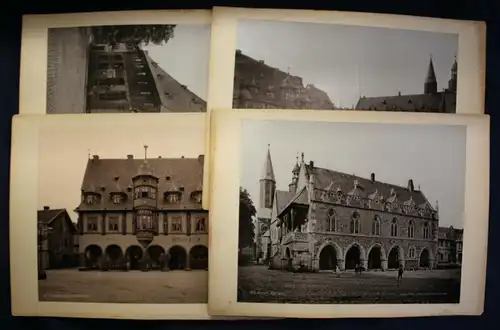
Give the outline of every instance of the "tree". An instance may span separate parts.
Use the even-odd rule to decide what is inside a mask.
[[[254,229],[253,218],[256,213],[256,209],[250,196],[247,190],[241,187],[240,188],[240,196],[239,219],[239,249],[253,244],[254,236]]]
[[[108,44],[113,46],[118,43],[145,44],[152,43],[156,45],[160,45],[167,42],[174,37],[174,30],[177,25],[112,25],[108,26],[102,26],[92,27],[91,31],[93,39],[93,43],[98,44]]]

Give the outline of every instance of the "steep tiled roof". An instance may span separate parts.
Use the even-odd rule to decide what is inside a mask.
[[[309,108],[320,110],[332,110],[334,106],[327,93],[311,85],[304,86],[301,77],[291,75],[251,57],[243,54],[240,50],[236,51],[233,97],[233,106],[237,108],[240,104],[240,100],[251,100],[273,105],[276,108],[301,108],[297,104],[291,105],[281,95],[282,87],[292,87],[300,96],[298,100],[311,103]]]
[[[143,159],[93,159],[88,160],[87,166],[81,188],[83,192],[95,192],[101,194],[101,203],[91,204],[81,203],[78,209],[83,211],[88,210],[128,210],[132,209],[133,192],[127,188],[132,186],[132,178],[138,174],[140,167],[145,163]],[[201,209],[201,205],[194,202],[191,198],[191,192],[202,191],[204,157],[200,156],[196,158],[156,158],[147,160],[153,174],[159,179],[158,190],[159,209]],[[173,187],[182,192],[181,203],[170,204],[163,201],[163,194]],[[119,204],[114,204],[109,193],[122,193],[127,196],[126,201]]]
[[[51,222],[60,214],[66,211],[65,209],[49,209],[47,210],[38,210],[37,216],[38,221],[40,221],[43,223],[49,224]]]
[[[355,108],[357,110],[399,111],[424,112],[431,112],[456,113],[456,94],[452,92],[438,92],[440,93],[426,94],[405,95],[374,97],[364,97],[360,98]]]
[[[358,182],[358,188],[361,194],[367,197],[375,192],[387,199],[391,196],[391,192],[395,193],[400,203],[410,200],[410,198],[414,201],[416,205],[428,204],[427,200],[421,191],[417,190],[410,191],[407,187],[404,187],[369,179],[324,168],[314,167],[312,172],[314,183],[314,187],[320,189],[326,189],[332,182],[338,190],[339,186],[343,193],[350,193],[355,187],[354,183]],[[311,173],[311,168],[308,164],[308,172]]]
[[[161,101],[165,112],[206,112],[206,102],[166,72],[145,53],[146,60],[147,60],[157,86]]]
[[[277,206],[276,204],[278,215],[282,210],[289,202],[294,196],[295,195],[293,192],[276,190],[276,200]]]
[[[451,227],[439,227],[438,234],[438,238],[441,239],[453,240],[454,241],[461,240],[463,235],[463,229],[458,229]]]

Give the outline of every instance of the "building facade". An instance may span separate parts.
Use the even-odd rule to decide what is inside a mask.
[[[83,267],[97,268],[104,259],[110,268],[121,268],[128,264],[129,269],[158,269],[164,256],[169,256],[165,261],[169,269],[208,269],[208,212],[201,207],[204,157],[168,159],[164,158],[146,159],[135,159],[131,154],[125,159],[101,159],[95,155],[88,162],[81,189],[82,201],[76,210],[79,214],[78,223],[80,234],[80,262]]]
[[[77,266],[78,261],[79,237],[77,227],[72,221],[66,209],[52,209],[48,206],[44,206],[43,210],[38,210],[37,214],[38,230],[38,250],[39,266],[42,270],[47,269],[68,268]]]
[[[263,207],[271,209],[269,234],[270,242],[268,259],[272,268],[302,268],[312,271],[339,269],[340,270],[353,269],[360,265],[366,269],[393,269],[401,266],[408,269],[427,268],[435,268],[438,250],[438,206],[432,207],[422,192],[415,188],[412,180],[408,180],[408,187],[403,187],[377,181],[374,174],[368,179],[327,169],[316,167],[312,161],[306,164],[303,157],[293,168],[291,182],[288,190],[277,190],[272,169],[271,156],[269,150],[264,167],[265,176],[261,179],[260,202],[264,201]]]
[[[452,226],[448,227],[439,227],[438,240],[438,257],[437,259],[438,265],[446,266],[447,265],[461,265],[462,261],[463,239],[463,229],[452,228],[454,227]]]
[[[457,79],[458,67],[456,58],[451,69],[451,76],[448,82],[448,87],[443,89],[442,91],[438,91],[438,84],[435,73],[433,61],[431,57],[425,81],[423,85],[423,94],[401,95],[401,93],[392,96],[366,97],[362,96],[359,100],[355,108],[357,110],[392,111],[430,112],[447,113],[456,113]]]
[[[334,105],[327,93],[310,84],[304,86],[303,81],[301,77],[294,76],[266,64],[260,60],[256,60],[242,53],[241,50],[236,50],[234,82],[233,97],[233,108],[260,108],[283,109],[304,109],[327,110],[334,110]]]

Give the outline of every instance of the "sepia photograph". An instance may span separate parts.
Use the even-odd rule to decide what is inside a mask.
[[[390,28],[305,22],[258,20],[243,20],[238,20],[234,75],[233,108],[313,109],[318,110],[348,110],[456,113],[458,70],[460,60],[458,56],[459,34]]]
[[[329,304],[336,303],[361,304],[393,303],[459,303],[464,223],[465,159],[466,127],[376,124],[267,121],[244,121],[242,131],[242,165],[240,198],[239,235],[238,302]],[[297,132],[301,132],[301,139],[296,138]]]
[[[125,130],[121,127],[93,128],[89,126],[66,128],[47,127],[39,130],[39,188],[37,218],[38,240],[38,293],[40,301],[119,303],[206,304],[208,297],[208,212],[201,207],[204,158],[202,142],[188,140],[190,134],[180,122],[177,128],[148,125],[148,129]],[[185,143],[167,143],[181,138]]]
[[[103,113],[132,113],[159,112],[163,113],[206,112],[210,38],[210,24],[164,24],[162,25],[104,25],[73,27],[49,28],[47,33],[46,114]]]

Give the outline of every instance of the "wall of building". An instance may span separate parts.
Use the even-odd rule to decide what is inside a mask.
[[[47,78],[47,113],[81,113],[85,112],[86,97],[86,85],[88,54],[88,46],[90,34],[87,28],[57,28],[48,30],[48,47]]]

